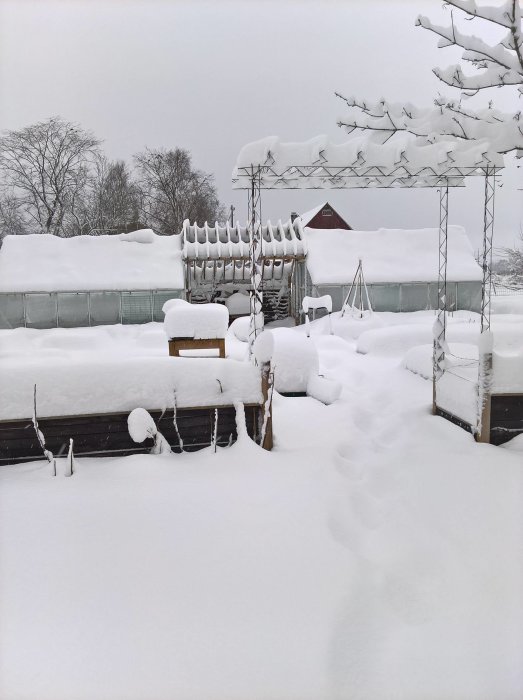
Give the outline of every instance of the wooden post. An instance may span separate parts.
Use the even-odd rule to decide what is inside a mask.
[[[213,349],[218,350],[219,356],[221,358],[225,358],[225,338],[207,339],[179,338],[169,339],[169,355],[172,356],[179,357],[180,350],[190,350]]]
[[[262,448],[268,450],[272,450],[273,444],[272,413],[272,377],[270,369],[270,363],[263,363],[261,367],[261,375],[263,402],[261,414],[261,430],[260,432],[263,437],[261,444]],[[265,431],[263,434],[263,426],[265,426]]]
[[[483,443],[490,443],[491,411],[491,379],[493,364],[493,357],[492,352],[481,352],[480,348],[479,363],[478,411],[479,423],[476,435],[476,441]]]

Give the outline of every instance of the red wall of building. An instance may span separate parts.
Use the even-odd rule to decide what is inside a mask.
[[[325,207],[313,217],[307,225],[309,228],[328,229],[342,229],[351,230],[352,228],[341,216],[330,207]],[[325,214],[326,210],[330,211],[331,215]]]

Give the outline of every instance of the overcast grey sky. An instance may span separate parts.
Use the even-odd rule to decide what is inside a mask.
[[[108,157],[127,159],[145,147],[182,147],[191,150],[196,167],[214,173],[221,200],[227,205],[234,204],[240,220],[246,217],[246,195],[231,189],[231,172],[240,148],[247,142],[273,134],[285,140],[305,140],[323,132],[338,143],[346,137],[335,124],[344,107],[334,95],[335,90],[373,100],[383,96],[394,101],[410,100],[420,106],[429,105],[438,90],[451,95],[430,71],[434,65],[444,66],[458,57],[449,50],[437,50],[437,37],[413,25],[418,13],[441,17],[441,0],[0,0],[0,129],[18,128],[56,114],[81,124],[102,139]],[[438,196],[436,191],[358,191],[332,191],[266,192],[263,196],[263,215],[274,220],[287,218],[291,210],[304,211],[328,198],[355,228],[436,226],[438,222]],[[511,159],[496,201],[497,244],[512,244],[518,237],[522,211],[521,172]],[[450,222],[465,225],[475,245],[480,241],[482,221],[482,194],[479,180],[464,190],[451,193]],[[504,109],[520,109],[514,94],[497,89],[492,96]]]

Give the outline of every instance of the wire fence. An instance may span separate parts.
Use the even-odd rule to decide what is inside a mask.
[[[492,287],[492,291],[495,296],[523,296],[523,287],[513,286],[504,284],[502,285],[493,283]]]

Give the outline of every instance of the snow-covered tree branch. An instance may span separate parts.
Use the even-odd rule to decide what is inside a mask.
[[[451,7],[451,26],[440,26],[424,16],[419,16],[415,24],[440,36],[438,47],[456,46],[463,49],[462,60],[469,62],[478,72],[473,75],[466,75],[460,65],[455,64],[443,69],[435,68],[434,73],[443,82],[450,86],[469,92],[506,85],[520,85],[519,89],[523,94],[523,39],[521,27],[521,11],[519,0],[506,0],[501,6],[479,6],[475,0],[446,0],[445,7]],[[456,26],[452,12],[454,8],[464,13],[468,19],[477,19],[506,28],[508,32],[500,43],[492,46],[480,37],[463,32]]]
[[[383,98],[374,104],[335,93],[343,101],[348,109],[347,113],[338,120],[338,125],[350,134],[354,130],[375,132],[373,140],[383,144],[396,134],[407,133],[417,137],[419,145],[433,143],[449,137],[465,141],[479,141],[485,138],[498,153],[506,153],[516,150],[523,150],[523,121],[521,113],[507,114],[494,109],[491,105],[487,108],[475,112],[464,107],[461,100],[438,97],[431,108],[419,108],[409,103],[389,103]]]
[[[506,0],[499,6],[479,6],[475,0],[446,0],[444,7],[459,10],[468,19],[507,28],[508,32],[501,43],[491,46],[483,39],[458,29],[451,10],[451,26],[440,26],[424,16],[417,17],[416,24],[440,36],[439,47],[457,46],[463,50],[461,59],[471,64],[477,71],[475,75],[465,75],[460,65],[452,65],[444,69],[435,68],[434,73],[444,84],[460,89],[460,96],[456,98],[437,96],[433,107],[420,109],[410,103],[394,104],[382,99],[373,104],[366,101],[336,93],[348,110],[338,121],[338,125],[349,133],[354,131],[371,132],[373,142],[384,143],[398,134],[410,134],[416,138],[419,145],[434,143],[442,139],[462,141],[490,141],[490,147],[503,154],[515,151],[518,157],[523,156],[523,123],[521,111],[506,113],[495,110],[491,101],[486,109],[474,110],[464,107],[462,98],[470,96],[485,88],[509,86],[518,86],[519,92],[523,94],[523,42],[520,0]]]

